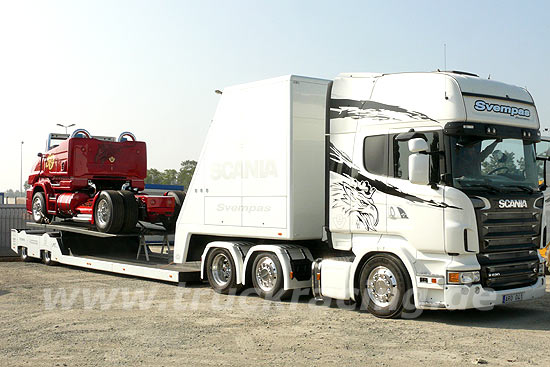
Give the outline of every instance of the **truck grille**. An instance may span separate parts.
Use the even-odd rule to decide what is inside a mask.
[[[490,199],[491,209],[476,209],[480,247],[480,252],[477,257],[481,267],[481,281],[483,286],[499,290],[524,287],[535,284],[537,280],[539,260],[537,253],[540,243],[542,210],[534,207],[533,203],[536,198],[527,199],[528,209],[498,209],[498,198]]]
[[[480,221],[479,231],[481,243],[481,252],[511,251],[525,249],[538,248],[540,239],[539,236],[540,232],[541,212],[537,211],[487,212],[481,211],[479,217]]]

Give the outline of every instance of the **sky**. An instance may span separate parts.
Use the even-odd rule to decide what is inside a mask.
[[[219,98],[213,91],[232,85],[289,74],[294,74],[331,79],[341,72],[374,72],[431,71],[438,69],[460,70],[527,88],[535,99],[542,127],[550,127],[550,29],[548,1],[354,1],[290,0],[264,1],[162,0],[148,1],[52,0],[46,1],[0,0],[0,155],[1,159],[0,192],[19,188],[21,167],[25,181],[38,152],[43,152],[49,132],[65,132],[58,124],[76,124],[75,128],[85,128],[94,135],[117,136],[124,131],[130,131],[147,143],[149,169],[178,169],[181,161],[198,158]]]

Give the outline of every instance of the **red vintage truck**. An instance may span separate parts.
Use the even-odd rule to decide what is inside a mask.
[[[46,153],[38,153],[39,158],[28,178],[29,188],[26,193],[26,207],[36,223],[49,223],[55,218],[76,218],[87,220],[101,232],[110,233],[128,233],[135,231],[137,222],[162,223],[170,232],[174,228],[185,194],[179,191],[168,192],[163,195],[155,196],[143,193],[147,167],[147,155],[145,142],[137,141],[133,133],[123,132],[117,139],[110,137],[95,137],[83,129],[77,129],[70,135],[53,133],[49,135]]]

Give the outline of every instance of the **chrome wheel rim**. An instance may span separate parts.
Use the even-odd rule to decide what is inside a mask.
[[[214,258],[212,262],[211,269],[212,276],[214,281],[218,286],[223,287],[227,285],[231,281],[232,271],[231,263],[228,257],[223,253],[218,253]]]
[[[375,305],[385,308],[391,305],[396,298],[397,288],[397,282],[395,276],[391,271],[391,270],[383,266],[378,266],[371,271],[367,280],[367,293],[370,299]]]
[[[273,291],[278,277],[277,269],[274,262],[271,258],[266,256],[267,257],[263,257],[258,261],[255,272],[255,277],[258,285],[262,291],[268,293]]]
[[[42,218],[42,203],[39,197],[38,196],[34,198],[32,206],[32,213],[34,221],[37,222],[41,220]]]
[[[111,212],[109,209],[109,205],[105,199],[101,199],[98,204],[96,212],[96,221],[103,227],[107,225],[111,217]]]

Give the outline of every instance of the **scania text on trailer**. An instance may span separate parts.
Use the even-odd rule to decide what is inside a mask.
[[[340,74],[334,81],[296,76],[286,76],[224,89],[175,227],[174,264],[199,264],[201,275],[218,292],[225,293],[252,286],[262,298],[285,298],[295,289],[312,287],[315,297],[354,300],[378,317],[397,317],[417,309],[462,309],[486,307],[539,297],[545,293],[544,262],[537,252],[542,245],[544,185],[539,187],[535,145],[540,140],[539,123],[534,101],[526,89],[460,72],[383,74],[367,73]],[[36,235],[14,230],[12,248],[17,251]],[[50,248],[76,246],[45,232],[40,243],[50,243]],[[62,254],[60,262],[75,256]]]

